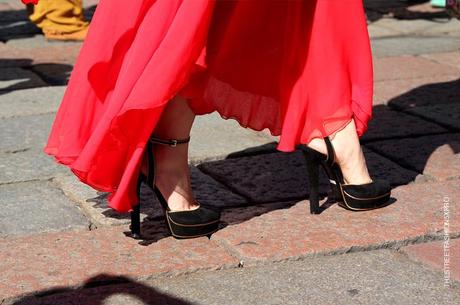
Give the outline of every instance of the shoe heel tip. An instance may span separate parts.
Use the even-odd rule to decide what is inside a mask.
[[[131,236],[133,239],[141,239],[141,235],[136,233],[132,233]]]

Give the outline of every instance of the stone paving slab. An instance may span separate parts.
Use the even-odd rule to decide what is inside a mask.
[[[422,268],[399,253],[389,250],[377,250],[336,256],[322,257],[307,260],[285,262],[252,268],[240,268],[196,273],[168,278],[163,277],[145,281],[137,281],[123,277],[111,277],[112,280],[122,282],[118,284],[95,287],[88,285],[86,289],[72,290],[57,292],[53,295],[46,295],[49,291],[40,291],[44,296],[36,297],[31,295],[7,301],[3,305],[63,305],[74,304],[137,305],[142,304],[211,305],[234,304],[232,305],[264,304],[303,305],[307,304],[328,305],[354,305],[359,304],[374,305],[391,304],[400,305],[433,304],[456,305],[460,295],[459,289],[455,287],[444,288],[438,273]]]
[[[441,104],[432,105],[430,106],[416,107],[408,109],[407,112],[415,114],[441,125],[445,126],[453,131],[460,131],[460,101],[459,103]]]
[[[443,273],[447,282],[460,281],[460,239],[448,239],[448,241],[438,241],[426,243],[410,245],[402,248],[399,251],[406,254],[410,259],[414,260]]]
[[[401,34],[400,32],[395,30],[383,27],[380,26],[374,23],[372,23],[368,25],[368,32],[372,42],[374,39],[379,38],[391,36],[396,36]]]
[[[87,213],[96,225],[124,225],[130,222],[130,213],[119,213],[108,207],[107,194],[95,190],[79,181],[74,175],[60,175],[54,180],[67,196],[79,204],[83,210]],[[224,186],[194,167],[191,167],[191,173],[192,187],[197,201],[204,205],[222,208],[227,208],[246,205],[247,201],[242,197],[231,192]],[[144,185],[142,189],[141,200],[141,216],[143,225],[148,226],[148,222],[164,215],[162,208],[150,188]],[[148,214],[149,219],[145,220]]]
[[[440,181],[442,181],[460,178],[460,134],[446,134],[425,136],[414,138],[387,140],[370,143],[366,145],[379,153],[399,163],[415,170],[421,173],[428,178]]]
[[[43,44],[43,46],[32,49],[25,45],[16,45],[9,43],[5,44],[0,43],[0,68],[7,67],[27,67],[33,64],[53,63],[54,65],[60,64],[69,69],[71,69],[79,53],[82,44],[65,44],[49,43]]]
[[[390,29],[405,34],[422,34],[434,29],[445,23],[436,22],[431,20],[424,19],[408,20],[404,20],[392,18],[382,18],[377,21],[373,22],[373,24],[382,27]],[[456,20],[449,21],[446,18],[444,22],[452,23],[453,28],[457,28],[455,26]]]
[[[392,110],[385,106],[380,105],[373,107],[372,114],[373,118],[368,122],[368,129],[361,138],[362,143],[374,140],[398,137],[406,137],[447,132],[448,130],[436,124],[419,118],[415,116]]]
[[[460,68],[460,50],[455,52],[438,53],[434,54],[427,54],[421,55],[424,57],[435,61],[443,64],[447,64],[457,68]]]
[[[235,158],[199,164],[199,168],[236,192],[250,199],[251,202],[258,203],[265,203],[279,201],[285,201],[298,198],[305,198],[308,194],[308,180],[306,164],[302,152],[298,151],[293,153],[272,153],[249,157]],[[320,190],[324,195],[329,189],[329,184],[327,179],[323,172],[321,172],[320,181]]]
[[[426,35],[431,35],[429,34],[436,35],[442,34],[445,35],[450,35],[460,33],[460,22],[456,18],[452,18],[449,20],[445,20],[437,22],[435,26],[428,29],[424,31],[425,36]]]
[[[62,86],[54,86],[52,87],[45,87],[17,90],[0,95],[0,118],[16,117],[51,113],[55,112],[62,98],[66,87]]]
[[[400,109],[404,109],[417,106],[429,105],[443,103],[457,103],[460,95],[460,73],[450,75],[426,76],[425,77],[408,79],[390,80],[375,82],[374,104],[387,104],[393,108]]]
[[[191,131],[190,154],[190,163],[195,164],[207,160],[215,160],[224,158],[230,154],[236,152],[249,148],[266,144],[272,142],[278,138],[272,137],[263,132],[257,132],[247,128],[242,128],[236,120],[231,119],[225,120],[216,112],[208,115],[197,116]]]
[[[443,197],[449,195],[454,204],[460,196],[457,181],[440,183],[414,183],[392,189],[392,203],[384,208],[362,212],[355,212],[343,209],[336,204],[328,207],[320,214],[315,215],[309,214],[308,201],[304,200],[288,208],[278,210],[274,210],[236,225],[230,225],[215,233],[212,238],[230,249],[234,255],[250,265],[264,263],[268,261],[276,261],[320,255],[329,255],[359,250],[367,250],[385,247],[398,247],[409,242],[418,241],[435,237],[441,238],[444,223],[443,202]],[[452,235],[460,236],[460,216],[459,206],[453,204],[450,208],[450,231]]]
[[[0,212],[0,237],[15,237],[19,235],[26,235],[44,232],[70,230],[87,230],[89,226],[89,222],[78,207],[65,196],[59,189],[55,188],[49,182],[43,181],[38,182],[28,182],[16,184],[12,184],[0,185],[0,203],[1,207]]]
[[[0,271],[2,278],[0,285],[0,300],[46,289],[81,285],[85,280],[100,275],[95,281],[103,281],[107,279],[100,274],[105,274],[109,276],[123,276],[138,279],[161,275],[174,275],[202,270],[210,270],[237,266],[238,262],[233,258],[221,247],[206,237],[189,240],[176,240],[171,237],[162,237],[148,246],[139,246],[139,241],[126,237],[123,233],[122,228],[116,226],[98,229],[91,231],[48,233],[31,236],[0,240]]]
[[[308,180],[306,163],[302,154],[299,150],[293,153],[275,153],[256,156],[224,160],[200,164],[199,168],[230,188],[234,191],[245,196],[255,203],[266,203],[278,201],[287,201],[293,199],[299,199],[306,198],[309,192],[308,187]],[[405,184],[415,179],[417,173],[402,168],[396,164],[372,152],[365,150],[364,152],[371,175],[375,178],[382,178],[389,179],[393,185]],[[328,180],[324,172],[320,169],[320,192],[325,195],[330,189]]]
[[[28,88],[35,87],[46,86],[46,83],[36,74],[30,71],[20,68],[10,67],[12,68],[4,68],[0,69],[0,90],[15,90]]]
[[[0,153],[0,184],[5,183],[10,183],[34,180],[46,180],[54,177],[59,174],[69,174],[69,170],[63,166],[57,163],[50,157],[41,152],[27,149],[25,150],[12,153]]]
[[[0,10],[3,11],[7,11],[8,14],[10,10],[24,10],[25,6],[24,5],[21,1],[9,0],[1,0],[0,3]]]
[[[64,41],[48,40],[41,34],[31,36],[12,39],[7,41],[5,44],[8,47],[12,47],[28,49],[29,51],[34,50],[37,48],[49,47],[54,46],[72,46],[78,49],[82,46],[82,42],[76,41]]]
[[[411,37],[403,36],[380,37],[372,39],[371,43],[374,56],[381,57],[393,56],[410,55],[417,55],[453,51],[460,49],[460,37],[452,36],[454,37],[436,36],[433,37],[429,36],[413,36]]]
[[[396,57],[392,57],[374,58],[374,74],[375,81],[393,80],[398,79],[411,78],[426,77],[428,71],[430,72],[430,76],[451,75],[460,75],[460,69],[457,69],[448,65],[437,63],[425,58],[412,56],[400,56]]]
[[[33,148],[38,150],[42,150],[46,144],[46,143],[51,126],[55,116],[54,112],[49,114],[37,115],[9,118],[0,120],[0,128],[2,140],[0,143],[0,152],[13,152]]]

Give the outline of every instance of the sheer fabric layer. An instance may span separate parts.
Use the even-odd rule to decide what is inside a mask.
[[[366,24],[361,0],[273,1],[148,0],[134,1],[128,5],[123,0],[100,0],[51,131],[45,151],[70,168],[84,182],[96,189],[110,192],[109,205],[118,212],[127,212],[137,203],[136,186],[140,163],[146,142],[159,119],[166,103],[178,93],[186,97],[195,113],[202,114],[218,111],[224,118],[235,118],[242,126],[258,130],[268,128],[273,135],[280,135],[279,150],[292,152],[297,144],[309,142],[312,138],[330,135],[344,126],[351,118],[355,119],[360,137],[364,133],[371,115],[372,99],[372,63]]]

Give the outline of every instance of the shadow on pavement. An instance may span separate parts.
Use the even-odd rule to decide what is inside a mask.
[[[392,152],[397,162],[418,172],[422,173],[428,163],[428,160],[438,148],[444,145],[448,145],[455,155],[460,152],[460,90],[460,79],[451,81],[424,85],[413,89],[399,96],[392,99],[388,102],[388,106],[395,109],[431,122],[440,125],[446,129],[445,133],[430,137],[430,136],[423,137],[424,141],[409,138],[407,141],[402,140],[399,146],[395,146],[393,150],[387,150],[380,148],[383,153],[388,152]],[[405,144],[411,144],[411,141],[416,144],[412,147],[404,147]]]
[[[33,64],[33,59],[27,58],[18,58],[16,59],[0,59],[0,69],[2,69],[2,73],[0,73],[0,81],[3,82],[3,86],[0,90],[0,95],[8,93],[15,90],[31,88],[36,88],[45,85],[55,86],[62,85],[66,85],[74,66],[67,64],[47,63]],[[41,81],[37,85],[37,77]]]
[[[0,41],[4,42],[13,39],[30,37],[35,35],[41,33],[41,30],[31,22],[30,22],[28,18],[28,14],[25,6],[23,10],[18,10],[0,11]]]
[[[460,128],[442,122],[442,115],[460,118],[460,110],[458,96],[460,96],[460,80],[425,85],[411,90],[389,101],[388,106],[378,105],[374,107],[375,114],[372,125],[367,132],[378,136],[365,142],[364,151],[372,178],[389,179],[393,187],[410,183],[418,179],[434,179],[428,175],[421,176],[434,152],[446,145],[457,155],[460,151],[460,139],[458,135]],[[300,201],[308,198],[308,180],[306,167],[299,150],[293,153],[276,152],[276,142],[250,148],[232,153],[224,160],[203,163],[197,166],[200,170],[231,190],[246,198],[248,203],[241,206],[223,206],[223,227],[240,223],[273,210],[289,208]],[[145,245],[151,244],[168,235],[165,222],[160,217],[147,217],[143,223],[143,229],[146,233]],[[435,106],[441,109],[440,118],[431,119],[409,111],[409,110]],[[408,121],[395,122],[383,117],[380,110],[400,113]],[[327,178],[323,175],[320,181],[320,191],[324,199],[329,193]],[[323,211],[336,202],[329,198],[322,206]],[[422,126],[424,123],[433,124],[428,126],[438,126],[438,131]],[[421,130],[411,130],[411,124],[421,125]],[[264,199],[265,194],[273,190],[277,191],[267,196],[273,200]],[[392,198],[389,204],[394,203],[397,198]],[[449,160],[445,160],[445,164],[450,165]],[[430,160],[436,164],[440,161]],[[145,202],[146,206],[153,203]],[[433,113],[428,111],[428,116]]]
[[[106,304],[111,300],[118,304],[130,304],[132,303],[150,305],[164,304],[173,305],[190,305],[192,304],[162,292],[126,277],[122,276],[114,276],[107,274],[101,274],[87,280],[82,286],[76,289],[65,287],[60,287],[52,289],[40,291],[22,297],[8,304],[15,305],[58,305],[81,304],[101,305]]]
[[[388,106],[400,110],[406,110],[412,108],[424,106],[429,106],[454,103],[459,104],[460,102],[460,77],[459,79],[447,82],[427,84],[413,89],[394,98],[388,101]]]
[[[275,143],[272,143],[229,154],[228,159],[200,164],[200,170],[246,200],[244,204],[237,206],[221,206],[226,214],[225,225],[231,225],[246,221],[256,216],[278,209],[288,208],[299,201],[308,198],[308,185],[306,165],[299,151],[289,154],[277,152]],[[365,155],[371,156],[369,162],[370,172],[373,177],[390,179],[393,186],[402,185],[412,182],[423,170],[431,154],[441,145],[449,144],[456,154],[460,149],[458,142],[447,139],[440,142],[432,141],[424,144],[424,150],[412,151],[396,146],[390,151],[384,151],[379,148],[373,149],[388,159],[397,162],[390,167],[384,162],[382,157],[371,151],[365,151]],[[432,105],[437,105],[437,101],[450,101],[458,103],[460,80],[450,82],[426,85],[407,92],[391,100],[387,105],[405,113],[410,108]],[[65,84],[65,80],[72,70],[72,66],[51,63],[36,65],[29,69],[40,75],[48,84]],[[380,17],[389,12],[405,12],[410,5],[427,3],[427,1],[411,1],[394,0],[370,1],[366,3],[368,10],[379,13]],[[156,213],[147,217],[142,224],[142,229],[146,236],[146,244],[151,243],[169,235],[164,220]],[[14,27],[15,22],[22,21],[27,17],[24,12],[12,11],[10,12],[0,12],[1,25],[9,24]],[[0,60],[0,67],[6,66],[31,65],[32,59]],[[96,207],[107,207],[106,193],[100,193],[99,197],[88,199]],[[320,192],[324,197],[330,192],[327,179],[323,172],[320,181]],[[0,94],[26,86],[30,80],[25,79],[0,91]],[[107,209],[103,214],[108,218],[129,219],[129,214],[119,214]],[[379,125],[379,116],[374,117],[376,128],[385,133],[388,126]],[[370,146],[383,140],[395,140],[394,135],[365,143]],[[5,81],[19,79],[15,74],[1,76],[0,80]],[[417,13],[420,18],[433,18],[439,13]],[[84,12],[90,20],[96,7],[92,6]],[[158,204],[150,201],[141,206],[154,205],[155,210],[161,209]],[[55,71],[51,74],[40,74],[40,68]],[[334,203],[331,199],[323,205],[323,209]],[[417,158],[417,164],[410,163],[410,158]],[[389,108],[386,106],[377,106],[373,109],[382,108]],[[228,179],[235,172],[234,180]],[[267,196],[274,189],[276,194]],[[457,131],[449,125],[448,130]],[[240,170],[234,172],[238,165]],[[438,120],[437,125],[443,125]],[[263,190],[257,192],[257,187]],[[402,165],[402,170],[397,164]]]

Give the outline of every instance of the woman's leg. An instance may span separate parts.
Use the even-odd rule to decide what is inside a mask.
[[[344,177],[345,183],[354,184],[363,184],[373,182],[369,174],[363,152],[361,148],[358,135],[356,131],[356,126],[353,118],[345,127],[329,137],[333,145],[338,163],[342,171]],[[307,146],[323,153],[328,154],[324,140],[316,138],[311,141]]]
[[[155,184],[168,202],[170,210],[187,210],[194,209],[198,207],[192,192],[190,180],[190,173],[188,165],[188,151],[189,143],[173,146],[154,144],[155,172]],[[155,137],[166,139],[183,139],[188,137],[195,117],[195,115],[184,98],[177,96],[168,103],[164,110],[160,119],[153,133]]]

